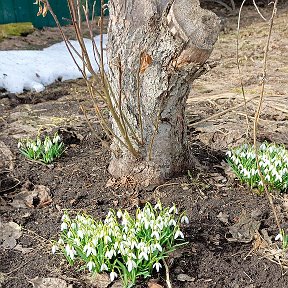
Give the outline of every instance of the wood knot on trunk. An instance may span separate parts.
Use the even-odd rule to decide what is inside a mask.
[[[172,65],[177,68],[193,63],[202,65],[207,60],[211,53],[213,46],[217,39],[220,29],[220,21],[216,15],[210,11],[201,8],[198,0],[175,0],[167,16],[168,28],[173,36],[183,42],[185,48],[173,62]]]

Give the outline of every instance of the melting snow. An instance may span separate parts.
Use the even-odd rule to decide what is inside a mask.
[[[73,79],[82,78],[82,74],[77,67],[67,49],[64,42],[60,42],[42,50],[24,50],[0,51],[0,87],[12,93],[21,93],[25,90],[30,90],[38,92],[43,91],[46,86],[58,80],[63,81]],[[94,59],[92,41],[88,39],[85,39],[85,43],[90,59]],[[81,51],[77,41],[71,41],[71,43],[79,53]],[[100,35],[94,38],[98,49],[100,46]],[[74,51],[73,54],[82,68],[81,61]],[[94,60],[92,65],[96,71],[99,68]],[[107,39],[107,35],[103,35],[104,45],[106,45]],[[104,53],[104,59],[106,59],[106,55]]]

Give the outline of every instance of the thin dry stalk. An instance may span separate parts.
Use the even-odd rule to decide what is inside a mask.
[[[265,180],[260,168],[258,154],[257,140],[258,124],[260,116],[262,106],[264,98],[265,85],[266,83],[267,67],[268,53],[269,47],[272,31],[274,20],[275,14],[276,16],[278,0],[275,0],[273,8],[272,15],[270,19],[269,31],[268,33],[267,40],[264,52],[262,82],[260,96],[257,109],[255,115],[253,130],[253,139],[257,166],[260,177],[263,184],[265,193],[269,201],[271,208],[273,212],[276,223],[279,230],[279,234],[281,232],[281,228],[280,223],[276,209],[271,196],[268,190],[268,188]]]
[[[169,268],[165,260],[166,259],[163,259],[163,263],[165,267],[166,273],[166,283],[168,288],[172,288],[171,281],[170,282]]]
[[[236,59],[238,72],[240,80],[241,90],[244,102],[245,111],[246,115],[246,120],[247,126],[246,137],[250,136],[249,135],[250,128],[249,125],[249,121],[248,112],[247,103],[244,86],[243,82],[243,78],[240,66],[239,51],[239,45],[240,31],[240,27],[241,15],[243,7],[246,1],[247,0],[243,0],[240,7],[238,17],[237,29],[236,48]]]
[[[89,20],[89,9],[87,0],[86,1],[86,5],[80,5],[80,0],[67,0],[72,22],[75,32],[76,37],[81,49],[81,55],[66,37],[60,24],[50,5],[48,0],[41,0],[53,17],[69,52],[73,60],[86,82],[90,96],[92,100],[96,114],[104,131],[110,139],[115,138],[121,146],[129,150],[134,157],[138,157],[140,153],[133,147],[132,138],[139,143],[140,141],[136,135],[129,122],[122,111],[121,106],[121,91],[119,91],[120,97],[118,101],[116,100],[111,88],[104,69],[104,45],[103,41],[104,11],[104,0],[101,1],[100,34],[100,52],[98,49],[93,36],[92,26]],[[81,6],[84,12],[84,15],[89,31],[93,49],[94,59],[99,69],[101,79],[103,87],[101,93],[98,90],[88,78],[87,71],[92,75],[92,79],[97,79],[97,74],[94,69],[84,41],[83,35],[81,11]],[[116,135],[110,127],[108,120],[104,116],[100,108],[96,95],[102,99],[105,103],[120,132],[120,136]],[[83,66],[82,68],[79,66],[73,53],[80,59]],[[95,5],[94,1],[93,12]]]

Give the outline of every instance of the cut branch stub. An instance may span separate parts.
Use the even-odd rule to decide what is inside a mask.
[[[156,1],[148,0],[126,0],[124,5],[122,0],[110,1],[110,16],[108,50],[109,74],[111,85],[111,91],[116,99],[114,105],[119,107],[119,96],[121,100],[121,109],[117,113],[123,113],[129,122],[127,133],[139,155],[137,159],[115,138],[112,144],[112,149],[118,152],[112,156],[109,168],[110,173],[115,177],[120,177],[133,174],[133,176],[141,180],[146,180],[146,184],[153,182],[161,182],[186,168],[189,160],[186,138],[186,129],[185,112],[186,100],[190,90],[192,81],[200,75],[203,70],[202,66],[209,56],[217,39],[219,31],[219,20],[215,14],[200,7],[198,0],[160,0]],[[112,119],[112,126],[115,133],[119,138],[123,138],[114,119]],[[144,141],[132,141],[135,137]],[[122,68],[119,73],[119,60]],[[170,7],[166,6],[172,3]]]

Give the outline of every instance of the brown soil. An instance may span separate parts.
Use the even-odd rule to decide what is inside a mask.
[[[55,83],[39,94],[28,92],[18,95],[14,95],[4,92],[0,94],[0,149],[8,148],[4,164],[0,163],[0,203],[1,223],[12,221],[22,226],[23,235],[16,242],[29,250],[4,249],[0,245],[0,287],[13,288],[33,287],[30,279],[52,277],[63,279],[74,288],[93,287],[76,268],[69,267],[62,257],[51,255],[51,241],[57,239],[64,208],[74,213],[84,211],[100,219],[111,208],[124,208],[132,211],[138,205],[160,198],[165,205],[176,203],[181,210],[187,210],[191,224],[184,231],[188,244],[172,256],[168,263],[173,287],[181,288],[212,287],[264,287],[288,287],[288,277],[278,263],[274,263],[261,252],[266,233],[272,239],[278,232],[269,204],[264,196],[259,196],[229,177],[224,160],[227,147],[246,141],[246,118],[235,59],[235,36],[236,16],[228,16],[225,31],[221,35],[211,58],[217,66],[195,82],[193,90],[188,100],[189,139],[191,148],[197,159],[196,164],[190,169],[191,173],[171,180],[159,187],[137,188],[129,186],[118,188],[105,188],[110,175],[106,172],[110,153],[105,150],[97,139],[105,137],[99,132],[96,138],[89,130],[78,103],[87,108],[88,115],[96,130],[100,131],[90,105],[84,81],[80,80]],[[288,145],[288,93],[288,54],[287,9],[283,8],[278,10],[269,55],[268,80],[264,105],[260,119],[259,140],[265,139]],[[258,100],[263,50],[269,24],[253,20],[258,16],[251,6],[244,10],[240,44],[240,56],[243,69],[243,80],[246,90],[248,118],[251,123]],[[25,160],[17,150],[17,139],[27,136],[35,136],[39,132],[48,133],[59,130],[64,139],[67,149],[63,157],[49,167]],[[23,187],[32,189],[37,185],[49,187],[52,198],[52,203],[41,208],[17,208],[10,205]],[[0,49],[31,48],[43,47],[59,39],[55,30],[37,31],[25,38],[7,39],[0,44]],[[251,220],[255,215],[260,224],[258,237],[249,240],[237,238],[228,227],[241,222],[245,217]],[[287,221],[287,205],[284,197],[275,194],[273,198],[283,227]],[[152,276],[165,287],[165,270]],[[189,275],[191,281],[179,281],[179,274]],[[143,280],[138,287],[147,287],[147,283]],[[34,199],[33,205],[37,207],[40,199]],[[46,42],[38,41],[40,35]],[[270,10],[263,10],[266,16]],[[245,232],[248,228],[243,225]]]

